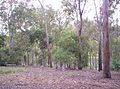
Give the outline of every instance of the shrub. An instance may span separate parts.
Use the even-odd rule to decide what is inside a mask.
[[[120,59],[115,59],[112,61],[112,66],[114,71],[115,70],[119,71],[120,69]]]

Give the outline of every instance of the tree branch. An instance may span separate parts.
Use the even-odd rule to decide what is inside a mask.
[[[87,0],[85,0],[83,8],[81,12],[82,14],[85,8],[86,4],[86,2]]]

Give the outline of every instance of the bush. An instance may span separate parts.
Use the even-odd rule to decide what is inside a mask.
[[[1,48],[0,51],[0,66],[6,66],[7,63],[10,57],[9,56],[9,50],[5,48]]]
[[[2,61],[4,62],[0,61],[0,66],[6,66],[6,62]]]
[[[23,54],[24,52],[17,48],[14,48],[14,51],[9,54],[9,49],[5,48],[1,48],[0,51],[0,66],[6,66],[6,64],[14,64],[19,65],[21,62],[21,58],[22,60]]]
[[[54,50],[53,54],[53,58],[56,63],[60,62],[64,64],[73,64],[75,57],[73,54],[67,51],[62,48],[59,48],[58,46],[58,48]]]
[[[120,69],[120,59],[116,59],[112,61],[113,70],[115,70],[119,71]]]

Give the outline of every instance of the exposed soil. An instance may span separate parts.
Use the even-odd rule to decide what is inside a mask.
[[[102,78],[102,72],[99,72],[95,70],[91,70],[85,69],[81,71],[73,70],[68,70],[64,71],[53,69],[41,67],[39,68],[27,67],[29,68],[25,68],[29,71],[25,72],[17,73],[13,74],[1,75],[0,78],[0,89],[120,89],[120,72],[111,72],[112,74],[112,78],[110,79],[106,79]]]

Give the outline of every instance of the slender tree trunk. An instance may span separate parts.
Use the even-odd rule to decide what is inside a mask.
[[[48,67],[49,65],[52,69],[52,64],[51,53],[49,40],[48,30],[48,26],[46,21],[45,25],[46,35],[46,40],[48,53]]]
[[[90,55],[90,62],[89,60],[90,65],[90,69],[92,69],[92,64],[91,53]]]
[[[14,33],[12,29],[9,29],[9,34],[10,38],[9,43],[10,41],[10,50],[12,51],[14,47],[14,40],[13,36],[14,38]]]
[[[55,63],[55,68],[58,69],[58,62]]]
[[[13,29],[9,28],[9,49],[10,59],[14,59],[14,34]]]
[[[42,54],[42,58],[40,58],[40,64],[42,67],[42,64],[45,68],[46,64],[46,60],[45,49],[41,49]]]
[[[60,64],[60,69],[62,70],[63,63],[61,61]]]
[[[111,78],[110,67],[110,55],[109,42],[109,33],[108,20],[109,12],[108,14],[109,0],[103,0],[103,7],[102,8],[103,12],[102,10],[103,16],[103,32],[102,30],[103,34],[103,77],[106,78]]]
[[[82,70],[82,63],[81,52],[80,48],[81,50],[81,34],[83,26],[83,21],[82,16],[83,12],[81,10],[81,6],[80,2],[82,1],[78,0],[78,6],[79,10],[80,22],[78,23],[79,25],[78,38],[78,46],[79,50],[78,54],[79,52],[78,57],[79,57],[78,60],[78,69],[81,70]]]
[[[102,31],[101,28],[102,30],[101,25],[102,27],[101,22],[101,16],[100,14],[100,19],[99,19],[97,11],[97,7],[95,1],[96,0],[92,0],[94,1],[95,11],[96,11],[97,23],[100,34],[100,36],[99,40],[100,38],[99,42],[98,55],[98,71],[101,71],[102,69]],[[101,12],[101,11],[100,10],[100,12]]]
[[[9,8],[7,20],[8,20],[7,23],[8,28],[9,32],[9,53],[11,58],[13,56],[10,54],[13,54],[14,42],[14,33],[13,28],[11,28],[10,16],[12,9],[13,4],[12,6],[13,2],[8,3],[10,4],[10,7]]]
[[[28,67],[29,65],[29,53],[27,51],[27,57]]]
[[[101,71],[102,69],[102,49],[101,45],[102,47],[101,40],[101,35],[100,38],[99,44],[98,57],[98,71]]]
[[[79,47],[78,56],[78,69],[81,70],[82,70],[82,64],[81,51],[81,37],[82,25],[82,18],[81,16],[80,29],[79,27],[78,38],[78,49]]]
[[[24,55],[24,64],[26,65],[27,64],[26,61],[26,55]]]
[[[40,49],[42,53],[42,59],[40,55],[39,56],[40,62],[40,66],[44,65],[43,64],[44,54],[43,48],[42,50]]]
[[[51,55],[51,51],[49,47],[48,48],[48,64],[52,69],[52,64]]]
[[[52,69],[52,64],[51,53],[49,41],[48,28],[48,22],[47,22],[45,17],[41,17],[45,20],[45,24],[44,22],[45,26],[46,38],[47,48],[48,52],[47,56],[48,54],[48,67],[49,65]],[[45,9],[42,4],[40,0],[38,0],[39,3],[41,7],[44,12],[45,13]],[[44,15],[45,15],[45,14],[44,14]]]
[[[95,56],[95,68],[97,71],[97,65],[98,67],[97,63],[98,65],[97,60],[97,56]]]

